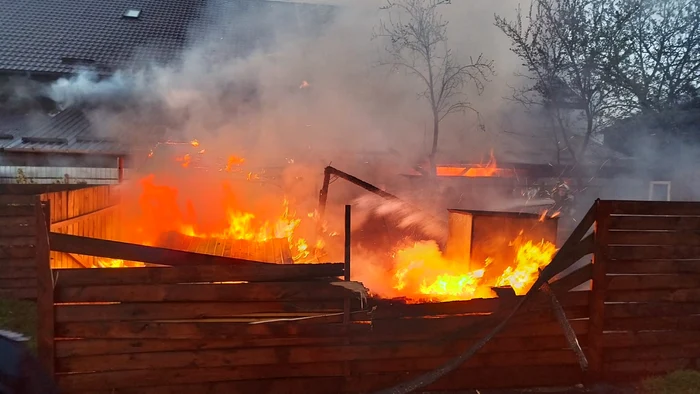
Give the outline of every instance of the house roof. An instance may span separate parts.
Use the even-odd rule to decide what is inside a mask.
[[[51,116],[44,115],[16,116],[0,119],[0,151],[90,154],[123,155],[127,153],[126,146],[112,139],[97,137],[91,134],[90,121],[80,109],[69,108]]]
[[[196,38],[200,38],[209,33],[220,34],[226,32],[235,34],[233,46],[238,50],[242,49],[239,42],[258,38],[262,34],[269,34],[270,28],[251,29],[252,24],[236,29],[226,25],[240,24],[245,14],[252,11],[266,12],[273,10],[289,15],[288,21],[295,23],[309,12],[300,12],[298,4],[257,0],[20,0],[0,0],[0,72],[26,72],[56,74],[69,74],[85,67],[93,68],[102,73],[109,73],[119,68],[154,62],[163,63],[171,61]],[[316,5],[306,5],[303,10],[328,10],[330,6]],[[138,18],[123,17],[128,10],[139,10]]]

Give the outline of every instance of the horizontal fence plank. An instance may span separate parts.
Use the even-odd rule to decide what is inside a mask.
[[[194,319],[219,318],[275,313],[278,317],[280,313],[319,312],[338,312],[343,310],[343,300],[338,301],[294,302],[286,301],[225,303],[187,302],[129,303],[106,305],[55,305],[55,311],[56,321],[60,323],[65,322],[98,321],[128,321]]]
[[[674,289],[691,289],[700,287],[700,275],[622,275],[618,276],[608,276],[608,291],[623,290],[651,290]]]
[[[417,376],[420,372],[372,374],[344,377],[283,378],[277,379],[233,381],[156,386],[128,389],[120,389],[90,390],[96,394],[111,394],[122,393],[139,394],[143,393],[154,394],[187,394],[204,392],[209,393],[244,394],[252,393],[327,394],[372,392],[400,383]],[[430,391],[445,390],[450,391],[472,389],[477,387],[496,389],[514,387],[529,387],[547,385],[572,385],[582,381],[582,374],[579,367],[564,365],[562,366],[532,366],[517,368],[487,368],[469,369],[469,373],[464,373],[464,369],[459,369],[425,388]],[[508,375],[508,380],[502,377]]]
[[[658,231],[610,231],[607,235],[607,241],[608,245],[634,245],[647,246],[651,245],[692,246],[700,246],[700,232],[692,231],[673,231],[675,232],[666,231],[662,232]]]
[[[33,205],[12,205],[0,204],[0,217],[25,217],[29,216],[33,214],[35,210]]]
[[[269,379],[291,377],[344,376],[348,369],[351,375],[356,375],[395,372],[428,371],[436,368],[449,360],[449,354],[441,357],[411,358],[407,359],[394,358],[388,359],[366,359],[347,360],[347,366],[341,361],[246,366],[241,364],[234,367],[211,367],[203,366],[196,369],[188,368],[174,368],[110,371],[94,373],[59,376],[59,383],[63,389],[100,389],[106,383],[115,388],[128,387],[146,387],[150,385],[159,385],[177,383],[201,383],[222,380]],[[510,353],[480,353],[459,367],[463,373],[471,374],[473,369],[539,366],[544,365],[571,365],[577,363],[572,351],[559,350],[553,351]]]
[[[610,318],[651,317],[656,318],[670,316],[684,316],[696,314],[700,314],[700,303],[686,303],[664,302],[655,302],[651,303],[614,303],[605,305],[605,314]]]
[[[700,217],[676,216],[611,216],[609,227],[612,230],[668,230],[673,231],[692,230],[696,230],[700,229]]]
[[[327,263],[325,264],[312,264],[286,265],[279,264],[233,265],[199,265],[172,267],[157,267],[110,269],[96,269],[86,270],[80,269],[60,271],[60,286],[67,286],[110,285],[151,284],[166,284],[232,281],[301,281],[314,278],[342,276],[344,271],[344,263]]]
[[[371,332],[373,328],[368,324],[354,324],[350,325],[330,324],[271,323],[265,324],[254,324],[219,322],[191,322],[163,323],[153,322],[149,323],[139,322],[80,322],[76,323],[65,323],[56,325],[56,338],[129,339],[160,339],[164,338],[175,339],[225,339],[241,337],[275,338],[288,337],[308,337],[342,335],[350,330],[363,334]]]
[[[34,246],[36,242],[36,237],[32,236],[18,236],[14,237],[0,237],[0,247]]]
[[[662,330],[664,331],[631,332],[633,331],[623,332],[608,332],[603,335],[603,346],[606,348],[629,348],[649,346],[668,345],[679,345],[685,343],[700,343],[700,331]]]
[[[655,261],[615,260],[606,262],[606,270],[608,274],[700,274],[700,260],[657,260]]]
[[[609,302],[696,302],[700,303],[700,289],[692,288],[680,289],[675,290],[671,289],[655,290],[632,290],[610,291],[606,292],[606,301]]]
[[[700,205],[696,202],[672,201],[671,202],[641,201],[607,200],[600,203],[610,205],[610,212],[614,215],[652,215],[675,216],[700,216]]]
[[[410,304],[400,301],[373,299],[369,301],[370,307],[376,306],[377,310],[372,313],[372,320],[402,317],[436,316],[481,313],[489,313],[514,306],[522,296],[511,299],[497,298],[477,299],[462,301]],[[561,305],[567,307],[588,305],[589,293],[583,290],[582,292],[567,292],[558,296]],[[535,295],[522,309],[523,314],[531,311],[551,308],[549,297],[541,293]]]
[[[551,288],[555,293],[568,291],[575,288],[592,279],[593,266],[590,262],[571,272],[567,275],[551,283]],[[565,293],[557,297],[559,299],[566,294],[566,295],[580,293],[588,297],[590,293],[587,291],[583,291],[579,292]]]
[[[31,245],[13,246],[8,246],[0,245],[0,264],[3,264],[3,260],[27,259],[31,259],[33,262],[33,258],[36,254],[35,245]]]
[[[652,375],[660,375],[679,370],[691,368],[695,368],[695,360],[688,358],[680,358],[678,359],[649,360],[639,361],[635,360],[617,361],[605,363],[603,369],[604,372],[603,377],[606,381],[613,382],[637,382]]]
[[[83,287],[70,287],[56,286],[55,303],[88,302],[152,302],[175,301],[212,301],[216,302],[237,301],[244,301],[249,302],[286,300],[291,301],[341,299],[358,295],[343,287],[321,282],[263,282],[259,283],[213,284],[142,285],[89,286]]]
[[[23,266],[17,267],[12,266],[6,267],[0,260],[0,280],[11,279],[25,279],[36,278],[36,266],[21,267]]]
[[[0,216],[0,236],[27,236],[36,234],[37,231],[36,226],[36,220],[34,216],[26,216],[4,217]]]
[[[700,246],[608,246],[608,257],[613,260],[657,260],[680,259],[700,259]]]
[[[33,206],[36,202],[38,200],[37,196],[32,195],[18,194],[0,194],[0,206],[15,206],[28,205]]]
[[[32,300],[36,299],[37,293],[36,286],[32,288],[18,288],[6,289],[0,288],[0,299],[17,299]]]
[[[123,339],[80,339],[60,340],[56,341],[56,355],[60,358],[66,357],[111,354],[128,354],[150,352],[226,349],[262,347],[279,347],[317,345],[371,344],[375,343],[435,341],[435,337],[430,333],[425,333],[412,337],[401,335],[358,335],[347,337],[336,335],[331,336],[266,338],[248,337],[225,339],[142,339],[137,340]],[[562,335],[546,336],[512,337],[497,337],[488,342],[483,348],[483,352],[517,352],[543,350],[560,350],[568,347],[568,343]],[[578,335],[578,341],[585,347],[587,342],[586,335]],[[475,343],[478,339],[471,338],[469,344]]]
[[[29,288],[33,288],[37,286],[37,281],[36,277],[34,278],[20,278],[4,279],[0,279],[0,288],[6,289]]]
[[[443,342],[409,342],[377,343],[365,345],[247,348],[221,350],[177,351],[128,354],[72,357],[58,359],[56,364],[57,372],[94,372],[124,370],[173,368],[206,368],[230,366],[289,364],[299,364],[319,362],[382,360],[376,367],[362,372],[397,372],[404,368],[410,368],[418,370],[431,370],[445,363],[448,359],[461,353],[472,342],[460,341],[445,341]],[[464,366],[496,366],[577,364],[575,353],[567,349],[524,352],[481,352],[465,362]],[[411,359],[412,368],[402,364],[391,368],[391,361],[399,359]],[[428,360],[435,357],[440,360]]]
[[[127,339],[158,339],[162,338],[177,339],[224,339],[249,336],[258,338],[283,337],[332,336],[349,334],[363,336],[370,334],[385,337],[393,337],[397,339],[404,337],[417,338],[428,334],[433,338],[449,334],[458,335],[462,338],[473,338],[482,335],[501,320],[483,318],[461,317],[457,318],[408,319],[383,320],[372,325],[368,323],[355,323],[347,325],[331,324],[268,323],[262,324],[253,324],[222,322],[90,322],[64,323],[56,325],[56,336],[60,338]],[[554,320],[532,323],[520,323],[520,319],[514,319],[513,324],[505,328],[500,337],[552,336],[561,334],[561,326]],[[574,320],[570,322],[577,335],[586,334],[588,329],[587,320]]]
[[[52,251],[71,253],[131,261],[137,261],[154,264],[175,266],[190,265],[225,264],[225,265],[240,264],[254,265],[269,264],[249,260],[188,252],[177,250],[133,244],[121,242],[51,232],[49,237]]]
[[[618,361],[655,360],[689,358],[695,358],[700,357],[700,341],[698,342],[691,342],[683,343],[680,347],[678,344],[649,346],[644,346],[629,348],[611,348],[605,350],[604,357],[605,362]]]
[[[605,318],[604,326],[606,330],[615,331],[642,331],[665,330],[700,330],[700,316],[657,317],[653,318],[643,317],[621,318]]]

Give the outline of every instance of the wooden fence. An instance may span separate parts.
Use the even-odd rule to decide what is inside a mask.
[[[40,335],[51,340],[39,341],[42,354],[55,354],[47,361],[64,393],[251,393],[358,393],[387,388],[439,367],[478,341],[510,312],[520,297],[510,297],[441,303],[409,304],[372,298],[364,306],[347,286],[354,282],[333,282],[344,272],[341,264],[313,265],[276,265],[259,263],[217,264],[219,258],[131,245],[124,254],[145,253],[143,260],[161,264],[170,257],[178,266],[116,269],[60,270],[53,289],[39,303],[49,317]],[[635,379],[680,368],[698,368],[700,295],[700,203],[598,201],[552,261],[564,267],[593,250],[595,261],[550,284],[591,366],[583,372],[545,293],[535,295],[500,333],[456,370],[424,389],[438,391],[572,385],[577,383]],[[591,291],[569,291],[592,278]],[[353,297],[350,314],[343,311],[343,299]],[[208,265],[187,265],[188,260],[213,263]],[[62,244],[76,240],[51,236]],[[593,226],[593,235],[585,234]]]
[[[599,356],[601,378],[609,380],[628,379],[685,368],[700,368],[700,266],[700,202],[657,202],[599,201],[598,232],[595,255],[592,308],[598,311],[596,320],[589,330],[598,338],[602,350]]]
[[[40,208],[38,197],[30,195],[0,195],[0,298],[11,299],[35,299],[37,292],[37,272],[36,253],[37,233],[39,228],[37,224],[38,216],[36,210]]]
[[[117,184],[108,186],[98,186],[74,190],[60,191],[42,194],[41,199],[48,202],[50,207],[51,232],[87,237],[106,239],[117,239],[120,234],[120,214],[118,210],[119,195]],[[56,268],[90,268],[96,265],[97,257],[71,253],[55,252],[51,252],[51,267]]]

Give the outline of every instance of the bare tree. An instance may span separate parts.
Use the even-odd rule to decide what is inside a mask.
[[[450,114],[461,111],[470,110],[478,113],[469,102],[465,91],[466,85],[473,84],[478,93],[482,92],[489,76],[493,74],[493,63],[480,55],[475,58],[470,58],[468,63],[462,65],[455,57],[447,44],[447,30],[448,22],[444,20],[439,10],[441,6],[449,4],[451,0],[389,0],[383,8],[389,15],[380,24],[374,37],[385,37],[388,41],[387,49],[390,59],[381,63],[399,69],[403,69],[415,76],[424,84],[425,90],[419,94],[429,102],[433,121],[433,135],[432,146],[429,157],[432,175],[436,173],[436,159],[441,121]]]
[[[549,115],[553,125],[554,141],[558,144],[562,141],[575,164],[584,155],[593,134],[609,122],[618,109],[618,89],[608,83],[602,65],[611,58],[607,55],[638,8],[633,7],[623,8],[620,1],[613,0],[533,0],[528,13],[524,15],[520,8],[514,21],[509,21],[497,14],[495,24],[511,41],[511,49],[523,62],[526,72],[521,75],[528,81],[524,86],[514,91],[514,99],[528,106],[538,105]],[[584,139],[577,151],[571,144],[572,131],[568,121],[575,112],[585,121]]]
[[[614,48],[609,53],[610,58],[607,64],[610,68],[605,70],[609,83],[621,89],[621,103],[631,112],[661,112],[675,108],[691,99],[697,92],[700,75],[700,0],[630,0],[640,11],[633,15],[631,22],[626,25]]]

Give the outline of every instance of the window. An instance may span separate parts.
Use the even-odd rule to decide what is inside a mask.
[[[123,15],[123,17],[132,19],[136,19],[139,18],[141,10],[137,9],[127,9]]]
[[[671,201],[671,181],[651,181],[649,188],[649,201]]]

